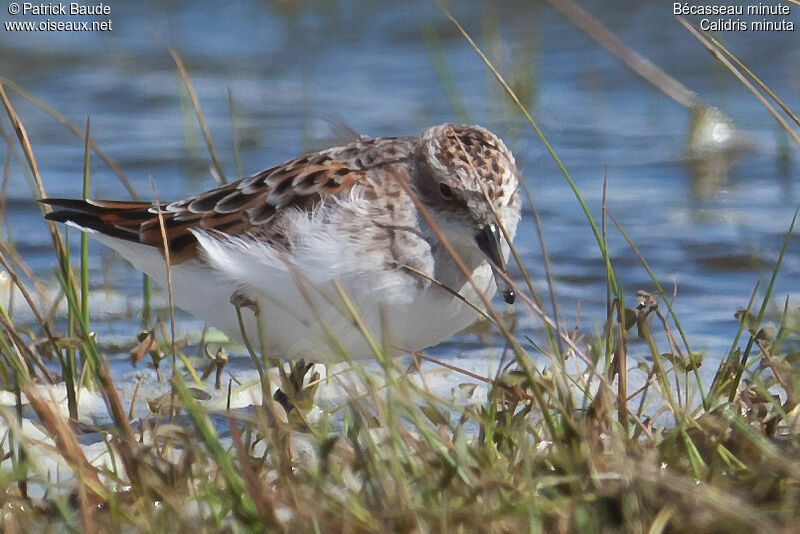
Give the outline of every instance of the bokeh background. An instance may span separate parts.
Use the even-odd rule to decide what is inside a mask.
[[[0,32],[0,76],[21,86],[81,128],[90,115],[93,139],[123,170],[142,198],[152,198],[151,176],[162,200],[175,199],[213,187],[209,157],[193,110],[167,48],[173,48],[184,61],[228,179],[237,174],[234,144],[238,146],[243,174],[253,173],[303,152],[341,142],[346,127],[369,136],[417,134],[426,127],[448,121],[479,123],[498,133],[512,149],[537,204],[552,263],[560,315],[571,330],[580,309],[580,332],[598,333],[605,318],[605,273],[597,243],[572,192],[547,152],[477,56],[433,2],[248,0],[230,3],[199,0],[178,2],[110,2],[112,32]],[[714,361],[727,351],[737,327],[733,312],[745,306],[756,282],[768,278],[799,200],[800,152],[755,98],[674,19],[671,2],[630,0],[611,3],[595,0],[580,3],[629,45],[732,118],[750,145],[711,167],[686,162],[691,113],[632,73],[549,5],[540,1],[451,2],[453,12],[515,89],[571,173],[595,216],[599,218],[604,174],[608,177],[608,210],[629,232],[668,291],[676,288],[675,306],[693,346]],[[93,327],[104,341],[124,345],[138,330],[142,280],[126,263],[92,243]],[[80,196],[83,143],[44,111],[5,87],[27,129],[50,196]],[[800,111],[800,33],[795,32],[715,34],[795,111]],[[50,241],[19,162],[12,156],[3,193],[8,213],[2,227],[35,273],[55,285]],[[608,232],[612,259],[627,298],[633,303],[637,289],[654,289],[635,255],[612,225]],[[529,205],[516,243],[538,287],[546,294],[542,256]],[[91,192],[96,198],[129,198],[115,174],[93,154]],[[800,240],[792,239],[777,285],[776,296],[797,296],[800,273]],[[445,358],[471,358],[481,345],[474,334],[463,334],[432,351]],[[538,335],[539,321],[520,313],[518,327],[523,334]],[[200,331],[196,321],[182,314],[180,332]],[[2,117],[2,134],[17,149],[9,122]],[[800,7],[792,5],[790,19],[800,24]],[[0,20],[27,20],[9,16],[3,5]],[[122,366],[127,354],[122,349],[116,357]]]

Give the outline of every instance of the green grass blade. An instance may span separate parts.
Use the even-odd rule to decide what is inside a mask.
[[[452,22],[478,55],[525,117],[568,183],[581,207],[591,228],[601,252],[605,251],[603,239],[592,214],[567,169],[557,154],[536,122],[505,80],[458,21],[443,4],[441,0],[436,0],[437,5],[446,17]],[[616,296],[618,292],[615,276],[612,270],[611,275],[613,288]]]
[[[69,121],[64,116],[17,84],[9,79],[0,76],[0,84],[7,86],[21,96],[33,104],[60,123],[76,136],[80,138],[84,138],[84,132],[78,127]],[[103,151],[99,147],[95,142],[90,140],[90,145],[92,149],[115,174],[132,199],[138,200],[138,195],[126,176],[124,172],[114,160]]]
[[[766,311],[769,300],[770,300],[776,279],[781,268],[782,262],[789,245],[797,218],[799,210],[794,213],[788,232],[787,232],[782,246],[763,299],[756,319],[756,325],[760,325]],[[733,402],[737,392],[751,351],[755,342],[755,333],[751,333],[747,344],[745,350],[742,355],[740,362],[729,397],[729,402]]]
[[[90,312],[89,305],[89,273],[88,236],[86,232],[82,232],[80,251],[81,255],[80,274],[81,296],[81,314],[84,323],[88,325]],[[82,198],[87,201],[89,197],[90,169],[90,120],[87,116],[84,143],[83,178]],[[81,353],[81,359],[85,360],[85,354]]]

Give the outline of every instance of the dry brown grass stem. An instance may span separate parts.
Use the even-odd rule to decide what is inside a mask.
[[[681,105],[688,108],[704,105],[695,92],[689,89],[650,61],[625,45],[622,40],[607,28],[598,20],[572,0],[547,0],[553,7],[564,15],[574,24],[626,66],[653,86]]]
[[[71,133],[80,138],[84,138],[85,132],[68,120],[53,108],[34,96],[26,90],[11,80],[4,77],[0,76],[0,84],[4,85],[8,87],[52,117],[70,131]],[[136,192],[124,172],[114,160],[109,156],[97,145],[95,141],[90,139],[89,146],[115,174],[132,199],[137,200],[138,196]]]
[[[11,104],[3,88],[3,84],[0,82],[0,97],[6,110],[8,116],[16,133],[29,167],[32,173],[40,198],[46,198],[47,196],[34,154],[25,128]],[[63,259],[65,255],[64,246],[56,223],[48,220],[47,225],[51,235],[56,253],[63,266]],[[45,204],[42,209],[48,214],[52,209],[50,206]]]
[[[185,86],[196,115],[214,167],[223,184],[225,181],[225,173],[217,155],[215,147],[212,140],[209,128],[201,109],[199,101],[195,92],[190,78],[187,72],[182,59],[174,49],[170,48],[168,50],[176,65],[179,74]]]
[[[768,111],[795,142],[800,148],[800,137],[780,114],[758,90],[706,36],[704,32],[697,28],[683,17],[677,17],[680,23],[705,46],[707,50],[735,76],[759,101]]]
[[[68,464],[73,471],[79,484],[78,488],[81,515],[84,531],[93,532],[90,508],[106,501],[104,487],[99,478],[96,468],[92,466],[84,454],[74,432],[63,417],[55,412],[52,407],[57,401],[47,401],[41,398],[32,384],[27,384],[22,390],[38,417],[49,433],[60,455]]]

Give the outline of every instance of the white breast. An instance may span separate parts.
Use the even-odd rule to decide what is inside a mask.
[[[293,245],[291,257],[283,257],[267,244],[239,238],[223,238],[203,232],[196,233],[205,263],[194,259],[175,266],[171,269],[175,305],[197,316],[236,339],[240,339],[240,331],[231,297],[237,292],[257,302],[262,315],[269,357],[292,359],[304,358],[316,362],[376,358],[366,337],[371,336],[381,347],[388,344],[400,351],[418,351],[436,344],[471,324],[477,317],[476,312],[443,289],[398,269],[387,269],[381,257],[364,250],[363,243],[355,242],[333,225],[302,217],[296,224],[298,238]],[[96,236],[166,288],[166,269],[160,254],[154,248],[100,235]],[[491,297],[495,290],[491,269],[484,262],[473,274],[473,280]],[[251,311],[243,310],[248,337],[254,344],[258,343],[257,321]],[[336,287],[337,282],[355,309],[368,334],[356,325],[355,319]],[[480,302],[469,284],[457,289],[476,304]]]

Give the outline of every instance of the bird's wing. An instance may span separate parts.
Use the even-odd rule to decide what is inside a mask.
[[[377,138],[360,140],[345,146],[308,154],[240,180],[186,199],[160,206],[171,262],[177,264],[196,256],[197,240],[191,231],[206,230],[231,235],[240,235],[257,232],[269,241],[271,224],[282,210],[290,208],[311,212],[316,206],[332,198],[346,195],[358,184],[363,184],[370,173],[396,163],[406,161],[413,156],[414,143],[412,138]],[[55,208],[46,215],[47,220],[70,222],[80,227],[116,238],[163,249],[163,240],[157,207],[155,203],[47,198],[40,201]]]

